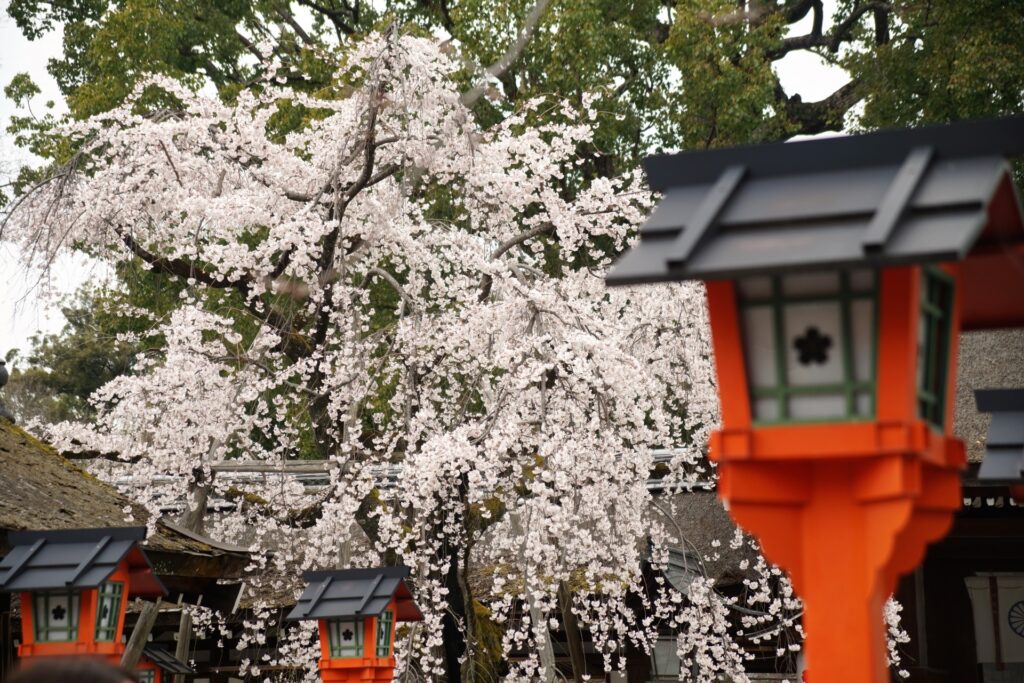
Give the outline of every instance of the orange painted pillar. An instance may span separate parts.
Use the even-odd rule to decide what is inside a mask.
[[[710,282],[707,288],[718,384],[722,397],[722,428],[712,435],[711,456],[719,466],[719,493],[735,522],[758,539],[765,557],[787,571],[803,603],[807,681],[814,683],[886,683],[889,679],[883,606],[900,576],[919,564],[928,544],[944,536],[960,503],[959,470],[965,463],[963,444],[951,435],[952,399],[946,401],[945,430],[939,430],[918,418],[916,384],[920,269],[907,267],[882,271],[878,313],[879,320],[875,420],[811,425],[758,426],[752,423],[741,330],[733,287],[731,282]],[[954,396],[958,295],[950,334],[947,397]]]

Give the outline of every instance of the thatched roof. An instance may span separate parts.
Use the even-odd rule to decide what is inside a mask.
[[[970,461],[978,462],[984,457],[985,440],[991,418],[990,414],[977,412],[973,391],[977,389],[1024,388],[1024,329],[968,332],[961,335],[959,341],[958,372],[955,409],[954,432],[964,441]]]
[[[102,527],[117,527],[146,524],[150,516],[144,508],[131,502],[112,486],[94,477],[60,455],[55,449],[4,419],[0,419],[0,553],[7,553],[6,532],[17,530],[51,530]],[[216,555],[239,551],[194,534],[186,533],[169,523],[158,522],[157,533],[150,535],[145,544],[148,550],[199,555]]]
[[[657,498],[656,503],[667,512],[669,502],[674,503],[672,518],[675,526],[670,523],[669,528],[675,532],[682,533],[685,541],[684,549],[699,554],[706,574],[720,585],[724,585],[740,581],[750,573],[740,568],[742,561],[747,560],[752,567],[757,556],[748,543],[735,550],[729,546],[737,528],[714,491],[695,491],[686,493],[680,493],[670,498]]]

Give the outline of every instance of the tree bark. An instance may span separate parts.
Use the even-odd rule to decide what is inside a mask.
[[[558,597],[562,620],[566,633],[567,646],[569,653],[572,667],[573,679],[576,683],[582,683],[587,673],[585,655],[583,648],[582,636],[579,627],[578,620],[572,610],[572,595],[566,583],[562,581],[559,585]]]
[[[448,608],[442,619],[442,632],[447,673],[447,680],[451,683],[462,682],[462,666],[460,660],[466,651],[466,640],[460,632],[459,627],[459,621],[465,622],[464,605],[458,575],[458,552],[453,548],[449,553],[449,567],[446,576],[445,584],[449,591],[447,596]]]
[[[557,673],[552,643],[545,619],[539,608],[534,592],[530,584],[530,576],[527,570],[524,575],[527,605],[533,632],[539,652],[540,663],[544,673],[541,679],[545,683],[554,683]],[[525,536],[521,518],[518,512],[509,512],[511,525],[515,533],[520,536]]]

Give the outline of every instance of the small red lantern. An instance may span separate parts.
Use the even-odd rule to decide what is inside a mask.
[[[308,572],[303,575],[307,585],[296,606],[287,616],[287,621],[318,619],[321,650],[320,670],[323,682],[391,681],[394,673],[394,639],[396,626],[399,621],[419,621],[424,619],[404,581],[410,571],[404,567],[337,570]]]
[[[11,532],[8,539],[14,548],[0,561],[0,590],[20,593],[23,636],[17,653],[21,659],[67,655],[101,657],[118,664],[125,647],[122,640],[127,602],[130,597],[158,597],[166,593],[137,544],[145,538],[145,527]]]
[[[1024,117],[839,138],[652,157],[646,164],[651,187],[666,194],[634,246],[610,271],[609,285],[694,279],[705,281],[723,422],[711,441],[711,457],[719,464],[719,492],[736,522],[759,538],[766,557],[788,570],[805,604],[804,620],[809,678],[821,683],[879,683],[888,680],[882,609],[898,578],[921,561],[926,545],[944,536],[960,503],[959,470],[965,463],[963,444],[951,434],[958,336],[961,328],[1024,326],[1024,217],[1004,155],[1024,153]]]

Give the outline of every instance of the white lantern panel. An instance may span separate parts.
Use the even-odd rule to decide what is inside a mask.
[[[753,419],[757,421],[766,422],[774,422],[780,420],[779,405],[779,400],[775,397],[763,397],[754,399],[753,406]]]
[[[855,409],[857,416],[864,417],[871,417],[874,413],[873,398],[874,398],[872,393],[865,391],[856,392],[855,399]]]
[[[790,397],[788,404],[790,418],[797,420],[809,420],[831,418],[843,418],[846,414],[846,397],[841,394],[828,394],[822,395],[811,394],[807,395],[795,395]]]
[[[831,271],[808,273],[789,275],[782,278],[782,294],[787,297],[814,296],[828,296],[835,295],[839,289],[839,272]]]
[[[758,300],[771,298],[773,294],[772,278],[767,276],[745,278],[738,281],[739,292],[742,298],[748,300]]]
[[[355,620],[332,620],[328,622],[329,628],[329,639],[332,657],[363,657],[362,638],[363,625],[361,621]]]
[[[743,311],[743,333],[749,385],[754,388],[775,387],[778,383],[776,368],[776,350],[772,308],[768,306],[748,306]]]
[[[850,305],[850,329],[854,366],[854,377],[857,382],[874,382],[874,363],[875,305],[873,299],[854,299]]]
[[[790,386],[824,385],[840,384],[844,381],[843,346],[840,307],[838,302],[828,301],[819,303],[795,304],[786,305],[783,310],[786,345],[786,380]]]
[[[37,642],[66,642],[76,640],[78,623],[79,598],[77,593],[38,593],[35,597],[35,610],[34,614]]]

